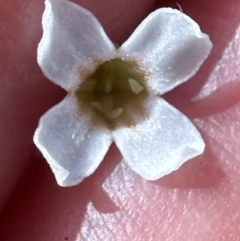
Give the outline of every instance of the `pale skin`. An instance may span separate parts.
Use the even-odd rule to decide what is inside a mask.
[[[198,22],[202,30],[209,35],[214,45],[212,53],[200,70],[191,80],[167,94],[163,97],[188,116],[195,124],[201,133],[206,143],[206,149],[204,154],[186,163],[177,171],[155,182],[148,182],[133,172],[121,159],[121,155],[113,144],[105,159],[96,172],[76,187],[64,188],[58,186],[49,167],[31,140],[39,118],[44,112],[57,103],[65,96],[65,92],[44,77],[36,62],[36,49],[42,33],[40,21],[44,6],[42,0],[12,0],[4,1],[0,0],[0,34],[1,38],[0,53],[1,62],[0,69],[0,137],[0,158],[1,162],[0,175],[0,206],[2,213],[0,220],[0,232],[1,240],[18,241],[100,240],[183,241],[187,240],[202,241],[240,241],[240,211],[239,207],[240,191],[240,165],[239,161],[240,149],[240,138],[239,51],[240,42],[239,27],[240,17],[239,12],[240,2],[232,0],[227,1],[221,0],[203,1],[179,0],[178,2],[185,13]],[[115,42],[120,44],[126,40],[138,24],[152,11],[158,7],[165,6],[178,7],[174,1],[134,0],[111,1],[107,0],[98,1],[94,0],[76,0],[76,2],[94,13],[102,24],[110,38]]]

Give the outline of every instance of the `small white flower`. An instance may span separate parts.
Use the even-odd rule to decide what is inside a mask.
[[[184,82],[194,75],[209,54],[212,46],[208,36],[202,33],[198,25],[191,19],[180,11],[169,8],[159,9],[149,15],[138,27],[130,37],[120,48],[116,48],[106,35],[102,27],[95,17],[87,10],[71,2],[63,0],[47,0],[42,22],[44,33],[38,48],[38,62],[45,76],[66,90],[68,94],[62,102],[52,108],[41,117],[39,125],[34,136],[34,141],[50,165],[56,177],[58,184],[62,186],[68,186],[75,185],[94,172],[103,159],[114,140],[125,160],[133,170],[148,180],[155,180],[177,169],[186,161],[202,153],[205,145],[199,133],[187,117],[173,107],[159,96]]]

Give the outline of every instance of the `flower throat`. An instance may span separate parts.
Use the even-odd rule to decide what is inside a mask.
[[[125,105],[133,101],[138,97],[142,95],[146,95],[147,91],[144,84],[144,75],[140,73],[137,67],[137,64],[133,62],[128,62],[123,60],[119,58],[114,59],[110,60],[103,63],[98,66],[94,73],[87,77],[85,81],[81,84],[76,92],[76,95],[79,100],[84,102],[92,108],[109,121],[113,120],[122,115],[123,111],[124,112]]]

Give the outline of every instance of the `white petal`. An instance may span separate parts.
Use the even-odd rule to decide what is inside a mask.
[[[113,135],[116,143],[126,161],[132,169],[146,179],[151,180],[155,180],[179,168],[186,161],[202,153],[205,145],[198,131],[186,116],[162,99],[157,97],[152,97],[144,104],[146,104],[145,108],[149,111],[148,115],[142,118],[136,115],[134,120],[138,123],[136,127],[130,127],[119,126],[115,131]]]
[[[115,53],[115,48],[113,44],[109,39],[97,19],[87,10],[72,2],[63,0],[46,0],[45,5],[46,7],[43,16],[42,25],[43,23],[43,36],[38,48],[38,62],[45,75],[55,83],[68,90],[77,86],[80,82],[80,70],[85,68],[87,66],[93,66],[92,62],[100,59],[103,60],[111,58],[112,54]]]
[[[94,172],[100,163],[102,161],[112,142],[112,137],[110,132],[105,127],[105,126],[98,123],[98,125],[94,124],[91,114],[82,110],[80,110],[78,105],[73,97],[67,97],[61,102],[43,115],[34,136],[34,141],[50,165],[59,185],[64,186],[70,186],[75,185]]]
[[[126,42],[119,49],[123,55],[142,58],[144,64],[147,69],[153,72],[153,76],[149,82],[149,87],[156,92],[162,94],[168,91],[187,80],[195,74],[209,54],[212,47],[212,43],[207,35],[202,33],[198,25],[191,19],[180,11],[169,8],[162,8],[150,14],[138,27]]]

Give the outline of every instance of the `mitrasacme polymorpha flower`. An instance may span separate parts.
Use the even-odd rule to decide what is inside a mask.
[[[42,116],[34,137],[34,141],[51,167],[59,185],[64,186],[76,185],[94,172],[103,159],[113,141],[114,141],[128,164],[136,173],[149,180],[155,180],[177,169],[186,161],[202,153],[205,145],[199,133],[187,117],[165,101],[161,96],[187,80],[195,74],[209,54],[212,47],[211,42],[206,34],[202,33],[198,25],[191,19],[180,11],[169,8],[158,9],[149,15],[137,28],[126,42],[118,48],[110,41],[97,19],[87,10],[71,2],[63,0],[47,0],[42,22],[43,26],[43,36],[38,48],[38,62],[45,76],[66,90],[68,94],[60,103],[53,107]]]

